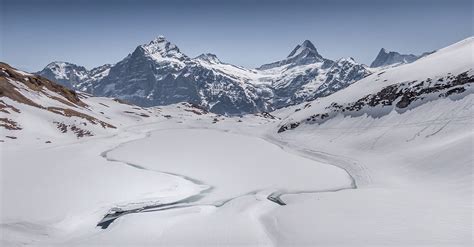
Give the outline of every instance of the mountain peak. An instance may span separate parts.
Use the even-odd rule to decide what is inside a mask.
[[[47,68],[60,67],[71,66],[75,66],[80,67],[80,66],[67,62],[63,61],[54,61],[50,63],[45,67]]]
[[[59,61],[55,61],[50,63],[42,70],[47,69],[48,69],[52,71],[57,71],[62,70],[60,71],[69,70],[75,70],[85,72],[87,72],[87,70],[85,67],[74,64],[69,62]]]
[[[295,66],[312,63],[324,61],[324,58],[320,55],[315,47],[312,42],[308,40],[304,40],[301,44],[298,44],[284,60],[279,61],[268,64],[264,64],[257,69],[264,70],[269,69],[286,65]]]
[[[312,42],[308,40],[305,40],[302,44],[301,46],[307,48],[311,49],[312,50],[316,51],[316,49]]]
[[[60,82],[64,85],[68,87],[72,88],[72,84],[88,78],[89,72],[85,67],[77,65],[72,63],[61,61],[55,61],[50,63],[42,70],[36,73],[52,80]]]
[[[160,35],[151,41],[147,44],[144,44],[140,46],[139,47],[143,49],[146,55],[150,56],[156,60],[161,60],[164,58],[173,58],[179,60],[183,60],[187,58],[179,49],[176,45],[168,41],[164,36]]]
[[[149,45],[159,43],[165,42],[167,41],[165,37],[166,36],[160,35],[149,42]]]
[[[221,62],[215,54],[209,53],[204,53],[200,55],[195,58],[196,59],[208,62],[217,63],[221,63]]]
[[[311,41],[307,40],[305,40],[300,44],[296,46],[288,56],[288,58],[293,57],[300,56],[298,55],[303,54],[303,56],[311,55],[314,56],[319,56],[317,50]]]
[[[401,54],[397,52],[392,51],[388,51],[384,48],[381,48],[381,49],[378,54],[374,61],[371,63],[370,67],[375,68],[375,67],[379,67],[391,65],[402,64],[410,63],[418,59],[418,56],[411,54]]]

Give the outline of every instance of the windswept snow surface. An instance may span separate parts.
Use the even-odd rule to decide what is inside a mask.
[[[282,133],[279,137],[286,145],[308,150],[317,150],[312,154],[324,156],[328,153],[350,158],[351,162],[338,162],[354,176],[358,189],[329,193],[281,196],[288,206],[275,209],[265,222],[271,232],[275,232],[281,246],[290,246],[296,242],[302,244],[328,246],[472,246],[472,220],[473,214],[472,193],[473,171],[473,117],[472,105],[474,97],[471,95],[461,100],[444,99],[429,103],[402,114],[393,112],[378,119],[365,115],[358,117],[340,117],[332,119],[321,125],[304,125],[293,130]],[[298,231],[292,231],[296,219],[301,219]],[[285,234],[291,230],[293,234]]]

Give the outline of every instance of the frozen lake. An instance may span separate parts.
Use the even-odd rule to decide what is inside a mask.
[[[275,191],[287,192],[335,190],[346,188],[351,188],[352,179],[344,170],[335,166],[314,161],[285,151],[276,145],[257,137],[239,135],[221,131],[204,129],[173,129],[152,132],[149,137],[127,143],[107,153],[107,157],[141,167],[147,170],[157,171],[180,175],[196,180],[213,188],[201,201],[207,203],[211,203],[229,199],[246,194],[262,191],[269,193]]]

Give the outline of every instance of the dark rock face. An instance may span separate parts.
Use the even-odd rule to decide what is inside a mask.
[[[318,62],[323,62],[325,59],[320,55],[315,47],[309,40],[305,40],[302,44],[296,46],[290,53],[286,59],[268,64],[263,65],[257,69],[261,70],[265,70],[286,65],[296,66],[308,64]]]
[[[277,133],[281,133],[285,131],[297,128],[300,124],[301,123],[297,122],[295,123],[291,123],[282,125],[278,130]]]
[[[392,51],[388,52],[383,48],[382,48],[378,54],[375,60],[371,63],[370,67],[374,68],[397,64],[404,64],[413,62],[419,58],[418,56],[411,54],[407,54],[407,55]]]
[[[188,100],[194,103],[193,97],[196,98],[197,92],[193,90],[192,83],[181,78],[174,77],[180,70],[179,63],[169,62],[165,60],[158,65],[151,57],[146,56],[146,51],[140,46],[131,54],[111,68],[109,74],[93,87],[92,94],[110,97],[116,97],[135,104],[145,106],[170,104]],[[175,60],[178,62],[187,58]]]
[[[256,70],[250,70],[221,62],[216,55],[207,53],[194,58],[190,58],[181,52],[177,46],[169,42],[163,37],[159,37],[146,44],[138,46],[135,50],[121,61],[114,65],[105,65],[88,71],[83,67],[61,62],[52,63],[37,74],[39,74],[74,89],[90,93],[98,96],[115,97],[142,106],[166,105],[181,102],[189,102],[203,107],[212,112],[220,114],[236,115],[268,111],[278,108],[299,103],[328,95],[345,87],[369,74],[365,68],[351,59],[341,59],[336,62],[322,57],[311,42],[307,40],[294,48],[286,59],[265,65]]]

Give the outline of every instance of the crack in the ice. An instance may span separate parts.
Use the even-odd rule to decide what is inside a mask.
[[[137,213],[152,209],[167,207],[179,204],[186,203],[191,203],[199,200],[212,190],[213,186],[208,185],[199,180],[182,175],[168,172],[160,171],[155,170],[146,168],[146,167],[112,158],[108,157],[108,153],[115,150],[120,147],[128,143],[132,142],[137,140],[132,140],[120,144],[101,153],[100,156],[108,161],[121,163],[134,168],[139,169],[165,174],[181,178],[199,186],[207,186],[207,188],[199,192],[199,193],[174,202],[168,203],[163,203],[144,206],[134,209],[127,210],[123,210],[118,207],[111,209],[97,225],[103,229],[105,229],[118,218],[124,215],[133,213]],[[151,136],[152,131],[148,131],[143,138],[147,138]]]

